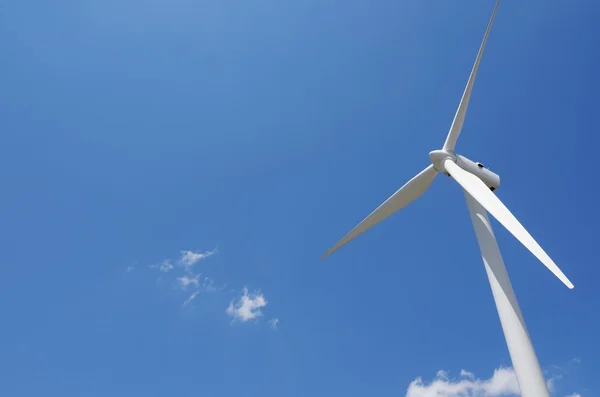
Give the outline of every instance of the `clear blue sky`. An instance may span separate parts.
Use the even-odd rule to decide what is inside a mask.
[[[410,383],[421,376],[426,385],[443,369],[456,378],[463,368],[484,381],[510,362],[461,189],[448,178],[439,178],[423,198],[321,262],[319,256],[408,179],[429,163],[428,152],[442,146],[493,7],[493,0],[424,2],[420,0],[326,1],[5,1],[0,7],[0,172],[3,188],[0,197],[0,396],[149,396],[405,396]],[[495,221],[497,236],[542,366],[555,381],[555,395],[599,395],[600,302],[598,254],[598,145],[600,7],[596,1],[503,1],[482,62],[457,151],[501,174],[500,197],[576,285],[570,292]],[[211,256],[199,260],[186,271],[180,260],[182,249],[203,253],[217,249]],[[161,272],[164,259],[174,268]],[[240,306],[244,286],[250,295]]]

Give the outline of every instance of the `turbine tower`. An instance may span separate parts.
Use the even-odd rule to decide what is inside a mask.
[[[481,164],[455,153],[455,147],[463,125],[469,101],[481,59],[499,4],[497,0],[460,103],[442,149],[430,152],[429,156],[432,163],[404,185],[323,255],[321,260],[367,230],[420,197],[429,187],[438,173],[442,173],[456,181],[464,191],[465,197],[504,334],[521,393],[522,397],[549,397],[549,392],[508,275],[487,214],[489,213],[532,253],[557,277],[571,290],[574,286],[547,254],[493,192],[500,184],[500,177]]]

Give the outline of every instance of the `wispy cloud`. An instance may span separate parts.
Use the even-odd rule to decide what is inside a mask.
[[[247,288],[245,286],[242,291],[242,295],[236,304],[232,300],[226,310],[226,313],[235,320],[239,320],[245,322],[262,316],[262,311],[260,310],[267,305],[267,302],[263,295],[256,292],[251,294],[249,293]]]
[[[185,290],[191,285],[197,288],[198,287],[200,286],[200,274],[196,275],[186,275],[179,277],[177,277],[177,280],[182,288]]]
[[[270,327],[275,330],[277,330],[279,327],[279,319],[277,318],[273,318],[268,322]]]
[[[202,288],[207,292],[215,292],[219,290],[219,288],[215,286],[215,283],[213,279],[206,277],[205,277],[202,284]]]
[[[180,291],[184,307],[189,305],[203,293],[209,293],[226,292],[229,288],[226,283],[216,284],[214,279],[205,275],[194,271],[196,264],[218,252],[216,248],[211,251],[201,251],[185,250],[180,251],[179,256],[169,258],[148,267],[156,269],[163,273],[169,273],[158,277],[157,283],[168,282]],[[267,304],[264,294],[257,291],[249,292],[248,288],[244,287],[240,296],[230,301],[225,313],[235,321],[245,322],[263,317],[263,310]],[[279,319],[274,317],[267,324],[276,331],[279,327]],[[130,266],[126,271],[131,271],[134,266]],[[232,288],[231,292],[236,292]]]
[[[460,373],[461,378],[462,377],[465,377],[470,379],[474,379],[475,377],[473,373],[462,369]]]
[[[547,383],[549,388],[550,392],[554,392],[556,388],[556,383],[560,381],[569,376],[572,372],[577,370],[582,360],[576,357],[563,364],[559,365],[551,365],[548,371],[543,371],[549,379]],[[573,393],[570,397],[581,397],[580,393]]]
[[[132,264],[130,267],[129,265],[126,269],[127,272],[129,272],[133,271],[134,267]]]
[[[195,291],[197,292],[192,293],[184,303],[183,306],[187,306],[189,304],[199,295],[200,291]]]
[[[181,256],[179,261],[185,268],[190,268],[200,261],[206,258],[211,256],[217,252],[216,247],[213,251],[200,252],[196,252],[189,250],[185,250],[181,251]]]
[[[150,268],[158,268],[161,272],[165,272],[166,273],[172,270],[174,267],[169,259],[165,259],[159,264],[150,265]]]

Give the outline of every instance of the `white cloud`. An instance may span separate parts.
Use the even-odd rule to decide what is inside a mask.
[[[177,277],[177,279],[179,283],[184,290],[187,289],[188,286],[192,285],[198,288],[200,284],[200,275],[196,275],[192,277],[187,275],[185,275],[181,277]]]
[[[128,272],[129,272],[133,271],[134,267],[135,266],[128,266],[126,270]]]
[[[269,324],[272,329],[277,330],[279,327],[279,319],[277,318],[271,318],[273,319],[269,320]]]
[[[242,292],[242,296],[234,306],[234,301],[231,301],[225,312],[235,320],[237,319],[243,322],[257,318],[263,315],[261,309],[266,306],[267,302],[263,294],[255,293],[249,294],[248,290],[245,286]]]
[[[214,284],[214,280],[207,277],[205,277],[203,282],[202,285],[203,289],[208,292],[214,292],[218,290],[218,289]]]
[[[406,397],[495,397],[516,395],[520,395],[517,380],[514,372],[512,368],[501,368],[495,370],[491,378],[483,380],[472,378],[453,380],[448,379],[448,375],[446,371],[439,371],[437,377],[428,384],[424,383],[420,377],[411,382],[406,393]],[[465,375],[461,372],[462,377],[467,376],[467,371],[464,371]]]
[[[555,385],[556,381],[562,379],[562,375],[558,374],[560,375],[554,375],[550,378],[547,381],[547,385],[548,389],[550,392],[554,392],[555,388]]]
[[[159,276],[157,282],[168,282],[180,292],[184,307],[190,305],[201,293],[214,293],[229,290],[227,284],[216,284],[214,279],[195,271],[194,265],[218,252],[216,247],[213,251],[198,252],[187,250],[180,251],[180,257],[169,258],[148,267],[158,270],[163,273],[172,273]],[[225,311],[227,315],[235,321],[245,322],[262,317],[264,308],[268,303],[263,293],[258,291],[249,292],[248,288],[244,287],[241,294],[230,302]],[[269,326],[276,331],[279,327],[279,319],[273,317],[268,322]],[[135,262],[126,271],[134,269]]]
[[[193,293],[189,296],[189,297],[184,303],[183,305],[185,306],[192,302],[198,296],[200,292],[201,291],[197,291]]]
[[[424,382],[420,377],[411,382],[406,393],[406,397],[489,397],[520,396],[520,392],[514,370],[509,367],[501,367],[495,370],[491,378],[483,380],[478,378],[472,373],[463,369],[461,370],[459,379],[451,379],[448,372],[444,370],[438,371],[436,377],[429,383]],[[550,376],[547,381],[547,385],[550,392],[554,392],[556,382],[561,380],[567,369],[563,366],[558,366],[554,365]],[[582,397],[578,392],[565,397]],[[575,359],[570,361],[568,365],[579,364]]]
[[[211,256],[218,250],[214,249],[213,251],[201,252],[196,252],[188,250],[181,251],[181,256],[179,261],[184,267],[189,268],[191,267],[201,260]]]
[[[158,268],[161,272],[165,272],[166,273],[173,269],[175,267],[171,264],[170,260],[167,259],[162,262],[162,263],[149,266],[152,268]]]

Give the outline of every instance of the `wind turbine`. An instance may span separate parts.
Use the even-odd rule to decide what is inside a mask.
[[[470,97],[481,59],[499,4],[497,0],[460,103],[442,149],[430,152],[429,156],[432,164],[427,167],[405,184],[322,256],[321,260],[367,230],[420,197],[429,187],[438,173],[442,173],[456,181],[463,189],[500,320],[521,393],[522,397],[549,397],[549,393],[535,352],[494,235],[487,213],[491,214],[550,270],[557,277],[571,290],[574,286],[547,254],[493,192],[500,184],[500,177],[482,165],[454,152],[456,143],[462,129]]]

